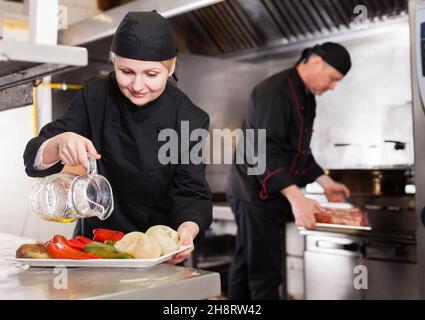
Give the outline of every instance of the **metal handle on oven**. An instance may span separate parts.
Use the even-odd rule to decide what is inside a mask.
[[[353,251],[358,251],[359,247],[360,246],[356,243],[350,243],[346,244],[331,242],[322,240],[318,240],[317,242],[316,240],[316,247],[326,249],[336,249],[350,251],[355,252]]]

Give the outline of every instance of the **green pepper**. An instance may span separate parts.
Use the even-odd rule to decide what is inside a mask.
[[[99,256],[104,259],[130,259],[134,258],[130,255],[125,253],[118,252],[113,245],[94,242],[93,242],[84,246],[84,252],[98,255]]]

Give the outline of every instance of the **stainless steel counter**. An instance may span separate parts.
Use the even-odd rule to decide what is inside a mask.
[[[14,299],[18,300],[31,299],[116,299],[206,299],[220,295],[221,291],[220,284],[220,277],[218,273],[164,264],[145,269],[121,268],[67,268],[65,272],[64,268],[35,268],[7,262],[3,259],[14,257],[17,249],[21,244],[34,242],[34,240],[0,233],[0,299]]]

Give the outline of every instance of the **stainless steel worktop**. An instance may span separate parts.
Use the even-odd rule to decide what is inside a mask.
[[[220,277],[218,273],[164,264],[145,269],[123,268],[66,268],[66,275],[63,268],[38,268],[25,266],[4,261],[7,258],[13,258],[17,249],[21,244],[34,242],[34,240],[0,233],[0,299],[90,299],[207,299],[221,294]]]

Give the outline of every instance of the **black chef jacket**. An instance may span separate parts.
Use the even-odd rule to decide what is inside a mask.
[[[306,88],[296,69],[292,68],[271,76],[255,87],[252,93],[248,109],[243,121],[242,129],[266,129],[266,172],[261,175],[247,175],[248,163],[238,164],[234,160],[229,176],[227,195],[231,197],[278,209],[286,208],[290,210],[289,203],[285,197],[281,195],[280,190],[291,185],[304,186],[308,183],[312,182],[324,172],[316,162],[311,152],[310,145],[312,130],[316,109],[315,97]]]
[[[205,165],[185,164],[174,164],[162,165],[158,159],[158,150],[164,142],[158,142],[158,134],[164,127],[176,130],[180,139],[180,131],[181,121],[189,121],[189,129],[202,128],[208,130],[209,124],[209,116],[190,101],[188,97],[177,88],[168,83],[163,93],[155,100],[143,107],[137,108],[119,90],[113,71],[108,77],[89,79],[71,102],[63,117],[43,127],[39,135],[28,142],[24,154],[24,161],[27,174],[32,177],[44,177],[61,171],[63,166],[60,162],[48,169],[40,171],[33,170],[33,166],[37,151],[43,142],[52,137],[61,133],[71,131],[90,139],[102,157],[98,162],[98,173],[109,179],[114,195],[114,211],[108,219],[102,221],[97,218],[84,219],[84,234],[92,237],[92,229],[101,227],[119,230],[125,233],[133,231],[144,231],[152,225],[163,224],[176,228],[184,221],[192,221],[198,224],[201,238],[212,221],[212,207],[211,194],[205,178]],[[82,234],[80,220],[74,234]],[[190,148],[197,143],[191,141]]]

